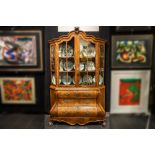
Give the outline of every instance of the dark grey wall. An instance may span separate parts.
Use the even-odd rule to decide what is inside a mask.
[[[43,53],[44,67],[44,71],[39,73],[29,72],[22,72],[24,73],[16,72],[12,72],[8,73],[6,72],[2,73],[1,71],[0,76],[31,76],[35,77],[36,81],[36,95],[37,101],[36,105],[7,105],[1,104],[1,99],[0,102],[0,112],[8,112],[6,111],[15,112],[41,112],[48,113],[50,108],[50,101],[49,90],[50,80],[49,55],[49,51],[48,40],[51,39],[56,38],[63,34],[68,34],[66,33],[58,33],[57,26],[42,26],[36,27],[28,26],[30,27],[24,26],[25,27],[15,26],[10,26],[8,27],[0,27],[0,31],[4,31],[23,30],[41,30],[43,35],[42,42],[43,40]],[[119,29],[115,27],[107,26],[100,26],[99,32],[87,32],[87,34],[89,34],[108,40],[108,43],[106,47],[105,64],[105,74],[106,96],[106,111],[110,111],[110,81],[111,61],[110,63],[111,57],[111,37],[112,35],[131,34],[155,34],[155,27],[123,27],[119,27]],[[151,82],[150,101],[150,109],[154,114],[155,112],[155,61],[153,61],[152,67],[149,69],[152,71]],[[153,54],[152,60],[155,60],[155,54]],[[155,53],[154,50],[153,53]]]
[[[18,112],[35,113],[43,113],[44,111],[44,76],[44,71],[42,72],[17,72],[11,71],[13,72],[0,72],[0,77],[7,77],[5,76],[12,77],[16,76],[23,77],[33,77],[35,78],[36,92],[36,103],[35,105],[15,104],[9,105],[11,104],[2,104],[1,101],[1,96],[0,99],[0,112]],[[44,40],[44,27],[39,26],[35,27],[31,26],[6,26],[4,27],[0,27],[0,31],[12,31],[29,30],[40,30],[42,33],[42,40]],[[43,60],[44,58],[44,49],[43,50]],[[43,46],[44,47],[44,43]]]

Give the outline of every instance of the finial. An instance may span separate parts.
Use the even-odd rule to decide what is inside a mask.
[[[78,35],[79,31],[79,27],[75,27],[75,33],[77,33]]]

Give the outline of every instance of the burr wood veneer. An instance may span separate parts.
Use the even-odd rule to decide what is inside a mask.
[[[50,106],[51,104],[49,121],[56,121],[65,122],[71,125],[79,124],[80,125],[84,125],[90,122],[103,122],[105,119],[105,97],[104,74],[105,48],[106,41],[101,39],[95,38],[94,36],[86,35],[86,33],[75,29],[76,30],[71,32],[66,35],[61,36],[57,39],[49,40],[50,50],[50,71],[51,75],[50,94]]]

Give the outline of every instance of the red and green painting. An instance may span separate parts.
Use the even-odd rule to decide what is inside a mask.
[[[140,101],[140,95],[141,83],[141,79],[120,79],[120,90],[119,101],[119,105],[139,105]]]
[[[34,89],[33,84],[33,79],[19,78],[15,79],[15,78],[10,79],[8,77],[7,79],[3,79],[3,94],[4,102],[11,103],[11,102],[14,103],[14,102],[21,103],[19,102],[27,103],[32,102],[33,98],[34,98],[34,94],[33,89]]]

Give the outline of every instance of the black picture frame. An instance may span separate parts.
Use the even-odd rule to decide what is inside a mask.
[[[111,57],[111,68],[115,69],[119,68],[120,69],[138,69],[143,68],[147,69],[151,68],[152,63],[152,59],[153,41],[153,35],[149,34],[145,35],[116,35],[112,36],[112,40]],[[134,47],[136,46],[136,48],[135,52],[131,52],[131,48],[127,50],[126,48],[129,47],[128,45],[129,41]],[[140,47],[142,43],[145,50],[142,55],[142,50],[138,50],[137,49],[137,45],[134,44],[138,44],[139,43],[138,47],[139,45]],[[127,46],[123,49],[120,45],[121,44],[123,44],[124,41],[124,45],[122,46]],[[131,53],[135,53],[134,55],[132,54],[132,59],[131,57]],[[138,52],[140,51],[140,55]],[[125,59],[125,55],[126,53],[126,57]],[[139,54],[139,56],[137,55]]]
[[[146,31],[150,31],[151,30],[151,26],[116,26],[115,30],[117,31],[115,32],[134,32],[137,31],[135,32]]]
[[[4,53],[0,53],[1,60],[0,61],[0,71],[7,72],[15,71],[16,72],[39,72],[43,71],[43,64],[42,39],[42,31],[38,30],[23,30],[21,31],[0,31],[0,42],[1,48],[0,50]],[[23,45],[25,48],[27,45],[24,46],[24,42],[23,44],[18,41],[20,39],[25,39],[25,38],[29,39],[29,43],[33,45],[29,45],[29,48],[33,52],[29,53],[32,55],[33,54],[36,56],[33,56],[33,60],[31,60],[31,63],[25,63],[24,64],[25,60],[20,62],[19,64],[18,59],[14,62],[9,61],[5,58],[7,58],[7,56],[5,57],[3,48],[5,48],[6,47],[2,45],[4,44],[3,42],[7,43],[10,42],[8,46],[8,51],[10,51],[18,47],[21,49],[23,49],[19,47]],[[5,40],[8,36],[9,39],[7,41],[7,39]],[[17,41],[14,38],[17,38],[18,40]],[[15,42],[13,42],[14,40],[15,40]],[[27,42],[28,44],[28,39]],[[18,51],[17,54],[18,56]],[[3,37],[4,39],[2,39]],[[11,39],[11,43],[10,41]],[[26,40],[25,43],[26,44]],[[3,59],[2,57],[3,55]],[[31,39],[33,40],[30,40]],[[20,51],[19,52],[20,54]],[[3,62],[4,61],[6,62]]]

